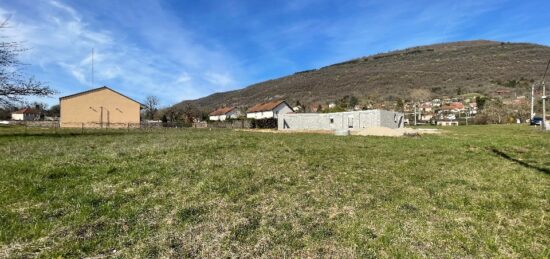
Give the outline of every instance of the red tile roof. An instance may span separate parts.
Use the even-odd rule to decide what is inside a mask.
[[[443,107],[441,108],[444,110],[462,110],[464,109],[464,105],[460,102],[454,102],[450,104]]]
[[[209,114],[211,116],[217,116],[226,114],[235,109],[235,107],[223,107],[225,108],[220,108],[214,111]]]
[[[13,114],[38,114],[39,112],[33,109],[29,108],[23,108],[25,109],[21,109],[17,111],[13,112]]]
[[[292,109],[289,104],[285,102],[287,101],[281,100],[274,100],[276,101],[272,101],[264,103],[257,104],[247,110],[248,113],[255,112],[270,111],[274,109],[278,106],[283,103],[285,104]]]

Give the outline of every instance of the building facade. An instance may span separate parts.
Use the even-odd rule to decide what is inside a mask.
[[[60,127],[78,127],[101,128],[139,127],[140,121],[140,111],[142,104],[108,87],[102,87],[60,98]]]
[[[247,110],[246,117],[252,119],[278,118],[280,115],[294,112],[291,106],[285,101],[272,101],[270,102],[257,104]]]
[[[278,130],[328,130],[357,129],[375,127],[398,128],[404,127],[404,117],[402,113],[383,110],[368,110],[364,111],[357,111],[333,113],[291,113],[281,115],[278,120]]]
[[[209,120],[212,121],[224,121],[227,119],[235,119],[239,118],[242,114],[240,110],[235,107],[226,107],[224,108],[220,108],[216,110],[209,114]]]
[[[19,121],[25,121],[36,120],[40,119],[40,112],[37,111],[29,108],[26,108],[19,110],[12,113],[11,116],[12,120]]]
[[[455,120],[438,120],[437,123],[438,126],[459,126],[459,122]]]

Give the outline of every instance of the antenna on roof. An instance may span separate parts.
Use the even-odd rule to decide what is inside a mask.
[[[94,86],[94,48],[92,48],[91,64],[92,71],[90,72],[92,72],[91,76],[92,82],[92,89]]]

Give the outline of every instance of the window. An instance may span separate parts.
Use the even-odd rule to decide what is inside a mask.
[[[330,124],[334,124],[334,118],[330,118]]]

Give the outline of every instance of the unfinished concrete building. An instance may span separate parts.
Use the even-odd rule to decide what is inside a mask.
[[[278,130],[348,130],[369,128],[373,127],[398,128],[402,128],[404,125],[404,117],[402,113],[383,110],[368,110],[364,111],[357,111],[333,113],[290,113],[280,115],[278,119]]]

